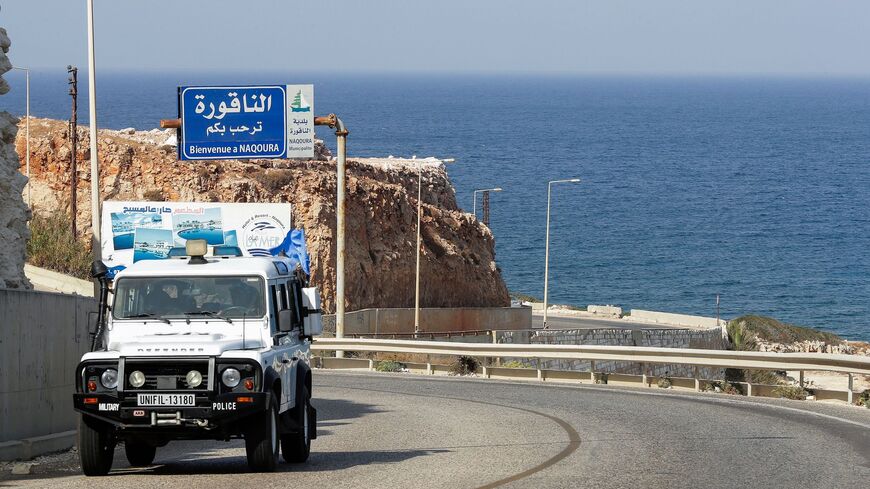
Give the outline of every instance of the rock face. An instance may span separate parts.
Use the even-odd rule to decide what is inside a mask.
[[[335,279],[336,167],[325,147],[317,146],[318,161],[270,160],[178,162],[170,132],[99,131],[102,199],[231,202],[292,202],[295,226],[305,228],[312,268],[312,282],[322,288],[324,310],[333,312]],[[414,307],[417,163],[409,160],[350,158],[347,165],[346,243],[346,309],[351,310],[373,307]],[[456,206],[455,193],[441,162],[423,161],[423,198],[421,274],[421,307],[482,306],[509,306],[508,292],[495,261],[493,236],[487,228]],[[31,159],[32,191],[35,211],[69,209],[69,148],[66,122],[35,118],[31,123]],[[79,128],[78,229],[90,229],[89,141],[86,128]],[[24,154],[24,140],[18,137],[18,152]]]
[[[22,198],[22,192],[27,182],[27,178],[19,172],[19,159],[15,149],[15,143],[18,119],[5,111],[0,113],[0,246],[0,288],[30,288],[29,282],[25,277],[23,269],[26,256],[26,244],[29,234],[27,223],[30,217],[30,212]],[[10,70],[12,66],[7,56],[11,44],[4,28],[0,28],[0,75]],[[10,88],[7,82],[0,76],[0,96],[6,94]]]

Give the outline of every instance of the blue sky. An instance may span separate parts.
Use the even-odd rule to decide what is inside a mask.
[[[870,76],[870,28],[870,2],[862,0],[809,1],[803,0],[672,1],[632,0],[438,0],[331,0],[323,3],[280,0],[160,0],[138,1],[96,0],[97,70],[267,71],[560,73],[581,74],[741,74]],[[71,63],[86,67],[85,0],[1,0],[0,25],[8,30],[14,46],[10,56],[17,65],[39,68],[61,68]]]

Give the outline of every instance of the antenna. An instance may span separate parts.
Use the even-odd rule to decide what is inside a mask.
[[[243,331],[243,345],[242,349],[245,350],[246,348],[246,310],[243,314],[243,319],[242,323]]]

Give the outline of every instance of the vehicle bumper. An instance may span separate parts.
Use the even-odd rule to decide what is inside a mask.
[[[165,428],[189,426],[194,427],[218,427],[236,422],[242,418],[263,412],[270,406],[272,393],[266,392],[250,392],[248,393],[233,393],[196,395],[195,406],[161,407],[138,406],[136,396],[101,393],[88,394],[78,393],[73,394],[74,409],[84,415],[99,419],[120,428]]]

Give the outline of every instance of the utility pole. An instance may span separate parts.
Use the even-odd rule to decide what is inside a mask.
[[[477,218],[476,209],[476,204],[477,200],[476,197],[477,193],[482,193],[487,202],[486,218],[484,220],[484,224],[488,226],[488,192],[500,192],[503,190],[500,186],[495,188],[479,189],[473,191],[473,215]]]
[[[88,78],[89,100],[90,148],[91,172],[91,213],[92,243],[92,255],[94,260],[101,260],[100,198],[99,191],[99,169],[96,100],[94,35],[93,0],[87,0],[88,53]]]
[[[70,75],[68,82],[70,86],[69,93],[72,99],[71,119],[69,123],[70,145],[71,149],[70,158],[71,200],[70,202],[71,222],[71,228],[73,239],[77,238],[77,223],[76,219],[77,215],[77,67],[69,65],[67,69]]]
[[[485,226],[489,228],[490,206],[490,192],[484,192],[482,198],[482,221]]]

